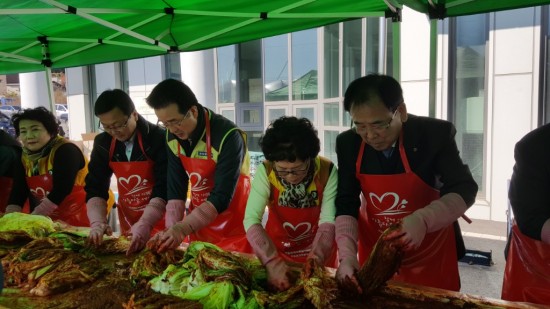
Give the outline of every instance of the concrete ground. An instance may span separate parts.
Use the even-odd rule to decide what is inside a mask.
[[[461,218],[459,221],[464,239],[466,249],[483,251],[492,253],[493,265],[489,266],[470,264],[459,262],[459,269],[461,280],[461,292],[467,294],[487,297],[496,299],[500,299],[502,287],[503,274],[505,266],[504,251],[507,237],[507,222],[501,222],[475,219],[470,225],[463,220]]]

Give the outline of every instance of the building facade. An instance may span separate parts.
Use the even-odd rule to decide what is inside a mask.
[[[366,18],[209,50],[66,69],[67,99],[70,115],[69,128],[72,139],[79,140],[82,133],[97,131],[98,121],[93,115],[93,102],[104,89],[119,88],[126,90],[134,101],[139,112],[152,122],[157,120],[154,113],[145,103],[144,99],[156,84],[166,78],[181,79],[193,89],[202,104],[226,116],[248,133],[248,145],[252,151],[259,151],[258,140],[271,121],[283,115],[293,115],[310,119],[316,127],[321,140],[322,154],[336,162],[334,149],[337,135],[351,126],[350,116],[342,110],[343,93],[352,80],[369,73],[391,73],[398,64],[406,103],[410,113],[450,120],[458,127],[456,139],[463,159],[470,167],[479,187],[476,203],[467,213],[471,218],[501,221],[507,221],[507,182],[512,173],[514,145],[523,135],[549,120],[547,93],[549,86],[547,76],[548,6],[445,19],[437,22],[437,77],[435,106],[429,105],[430,22],[425,15],[405,8],[398,33],[390,21],[382,18]],[[398,38],[401,51],[399,61],[392,58],[394,38]]]

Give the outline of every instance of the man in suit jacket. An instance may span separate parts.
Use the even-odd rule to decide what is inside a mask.
[[[514,222],[508,242],[507,260],[502,291],[502,299],[508,300],[546,304],[550,304],[550,146],[550,124],[546,124],[524,136],[515,146],[515,163],[509,189],[509,199],[514,215]]]
[[[349,85],[344,98],[344,109],[350,113],[353,123],[353,128],[340,134],[337,138],[336,143],[339,171],[336,205],[336,241],[338,245],[340,264],[336,277],[343,286],[361,292],[355,273],[361,264],[367,259],[381,233],[391,226],[398,224],[399,228],[385,237],[393,242],[405,252],[399,273],[392,279],[411,283],[458,291],[460,287],[457,262],[463,243],[456,220],[474,203],[478,188],[468,167],[461,160],[455,140],[456,129],[450,122],[408,114],[400,84],[390,76],[372,74],[358,79]]]

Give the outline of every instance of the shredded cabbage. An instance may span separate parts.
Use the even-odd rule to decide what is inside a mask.
[[[48,217],[39,215],[33,215],[17,212],[6,214],[0,218],[0,232],[20,231],[24,231],[34,238],[38,238],[45,237],[54,232],[56,224]]]

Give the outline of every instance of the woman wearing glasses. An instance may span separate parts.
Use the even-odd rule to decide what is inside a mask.
[[[334,243],[334,232],[335,200],[337,184],[337,169],[328,159],[318,156],[320,149],[320,142],[315,129],[307,118],[283,117],[274,121],[266,131],[259,143],[266,158],[263,164],[258,166],[247,205],[244,224],[249,242],[258,257],[267,269],[269,284],[277,290],[286,290],[290,285],[287,273],[288,267],[285,261],[304,263],[308,259],[313,259],[317,265],[335,266],[336,250]],[[261,224],[267,204],[268,212],[265,228]]]
[[[107,200],[112,174],[116,177],[118,191],[117,210],[122,235],[132,235],[132,242],[127,253],[129,254],[144,248],[151,235],[164,229],[164,217],[166,202],[166,150],[164,142],[165,130],[149,122],[137,113],[133,102],[129,95],[120,89],[105,90],[97,99],[94,106],[94,113],[99,119],[100,130],[105,131],[96,136],[91,154],[90,165],[90,171],[86,179],[86,186],[88,213],[91,225],[89,240],[92,244],[99,245],[102,241],[104,234],[112,235],[112,231],[107,222]]]
[[[82,152],[77,146],[58,134],[59,129],[56,117],[44,107],[39,107],[32,109],[26,109],[19,113],[13,115],[12,119],[17,135],[23,146],[22,160],[25,171],[27,189],[22,191],[29,200],[31,214],[48,216],[55,220],[60,220],[74,226],[89,226],[85,201],[84,180],[88,171],[87,162]],[[6,212],[22,211],[21,205],[10,205]]]
[[[457,220],[475,201],[477,186],[467,165],[462,162],[455,140],[456,130],[452,124],[446,121],[408,114],[400,84],[390,76],[378,75],[368,75],[352,82],[345,92],[344,107],[350,114],[354,127],[338,136],[336,142],[339,171],[339,181],[336,202],[336,241],[338,245],[340,264],[336,277],[343,286],[359,290],[355,274],[360,264],[365,262],[380,234],[393,224],[400,224],[400,228],[386,237],[404,250],[404,257],[398,273],[393,279],[411,283],[458,291],[460,287],[457,258],[464,254],[464,246]],[[365,199],[361,204],[360,195]]]

